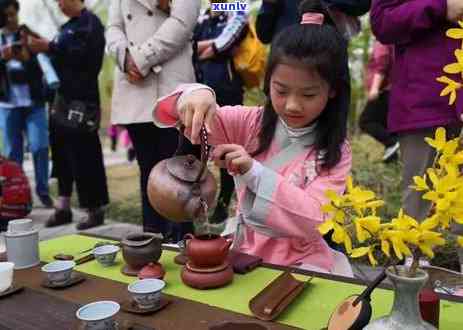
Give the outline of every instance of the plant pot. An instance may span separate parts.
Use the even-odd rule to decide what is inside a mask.
[[[391,267],[386,270],[386,275],[392,283],[394,288],[394,300],[392,309],[389,315],[370,322],[363,330],[402,330],[406,329],[415,330],[436,330],[436,328],[422,319],[419,307],[418,296],[419,292],[427,281],[429,276],[425,271],[418,269],[415,277],[411,278],[405,276],[405,270],[404,266],[396,266],[399,271],[399,275],[395,274],[394,269]]]

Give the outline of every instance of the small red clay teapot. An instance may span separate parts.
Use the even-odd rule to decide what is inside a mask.
[[[201,268],[210,268],[222,265],[226,260],[232,241],[217,235],[208,234],[195,237],[191,234],[185,234],[186,246],[186,255],[188,256],[188,260],[196,267]]]
[[[201,133],[201,162],[194,155],[178,155],[184,140],[183,129],[179,132],[179,144],[174,157],[159,162],[151,171],[148,181],[147,193],[151,205],[157,212],[169,220],[176,222],[182,222],[195,220],[205,211],[205,205],[210,208],[215,200],[217,186],[215,178],[207,168],[207,162],[209,150],[207,143],[207,133],[204,126]]]

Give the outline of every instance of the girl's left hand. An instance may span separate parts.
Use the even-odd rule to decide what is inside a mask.
[[[226,168],[230,173],[232,175],[240,174],[240,175],[244,174],[250,170],[253,163],[253,159],[246,151],[243,146],[234,144],[223,144],[215,147],[212,154],[212,158],[217,166],[222,168]]]

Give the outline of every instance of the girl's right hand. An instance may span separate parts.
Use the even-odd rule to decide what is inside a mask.
[[[463,1],[459,0],[447,0],[447,19],[452,22],[456,23],[463,18]]]
[[[182,98],[178,106],[179,119],[187,129],[191,129],[191,142],[194,144],[200,144],[200,131],[202,126],[205,125],[207,130],[209,131],[212,124],[213,118],[215,115],[217,106],[215,96],[210,90],[204,88],[195,90]]]

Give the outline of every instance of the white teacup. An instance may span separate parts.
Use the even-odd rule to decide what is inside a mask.
[[[139,280],[133,283],[128,286],[128,290],[131,294],[134,300],[140,309],[146,309],[155,308],[159,306],[161,302],[161,292],[165,286],[165,282],[161,280],[157,279],[142,279],[144,280]]]
[[[111,266],[114,264],[116,256],[120,249],[118,246],[112,245],[103,245],[105,246],[100,246],[94,249],[93,252],[95,258],[102,266],[107,267]]]
[[[13,281],[13,277],[14,263],[10,262],[0,262],[0,293],[5,291],[11,287]]]
[[[90,303],[78,309],[76,313],[76,317],[81,321],[85,322],[85,330],[112,330],[116,329],[115,322],[113,316],[117,314],[120,309],[120,305],[118,303],[111,301],[100,301],[98,302]]]
[[[42,272],[46,273],[48,280],[53,284],[62,284],[67,282],[70,280],[73,269],[76,264],[74,261],[55,261],[45,265],[41,268]]]

